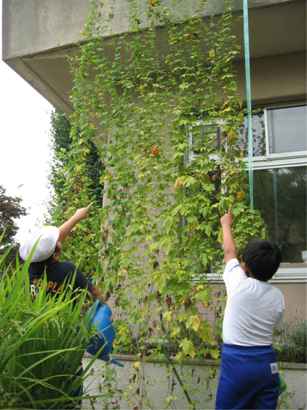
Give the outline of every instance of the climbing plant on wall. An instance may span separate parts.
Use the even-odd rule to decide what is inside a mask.
[[[244,165],[237,142],[239,129],[243,121],[242,105],[238,94],[236,76],[232,65],[239,52],[232,30],[233,17],[227,1],[223,15],[205,20],[201,17],[182,21],[175,15],[176,5],[166,6],[158,1],[129,2],[131,33],[105,38],[103,33],[113,17],[110,11],[106,20],[103,6],[98,2],[93,2],[92,13],[85,31],[86,40],[75,62],[75,77],[72,99],[75,111],[72,117],[72,136],[75,152],[69,182],[77,195],[87,195],[87,179],[81,160],[88,152],[87,144],[94,139],[98,140],[104,165],[105,202],[103,210],[102,249],[103,276],[104,286],[115,293],[118,309],[133,309],[133,323],[137,324],[139,338],[147,339],[152,330],[147,326],[152,324],[150,318],[162,315],[167,331],[178,345],[178,355],[196,355],[192,341],[183,336],[195,332],[205,343],[211,340],[211,329],[198,315],[195,301],[209,303],[209,292],[206,285],[193,286],[193,276],[217,270],[222,261],[222,252],[219,243],[219,216],[231,207],[236,220],[235,231],[237,241],[241,244],[251,235],[259,234],[263,227],[260,218],[249,209],[245,196],[246,180]],[[206,3],[199,1],[199,16]],[[192,151],[197,152],[193,159],[189,158]],[[191,137],[197,142],[191,146]],[[135,296],[131,302],[131,291]]]
[[[96,146],[92,140],[82,140],[81,134],[77,129],[74,139],[72,134],[69,118],[62,112],[56,111],[52,113],[51,121],[52,129],[51,127],[52,147],[53,155],[50,178],[50,182],[53,189],[52,201],[50,207],[50,223],[59,226],[69,217],[73,214],[78,206],[83,207],[91,203],[93,208],[92,217],[86,221],[72,234],[71,243],[63,249],[63,257],[76,262],[85,273],[91,274],[97,271],[98,266],[97,257],[99,249],[99,236],[100,224],[96,217],[97,210],[101,208],[103,187],[100,180],[103,170],[103,166]]]
[[[71,207],[91,200],[88,178],[84,166],[88,152],[88,144],[95,139],[100,149],[104,170],[101,181],[104,185],[104,206],[93,215],[89,234],[96,240],[101,227],[100,259],[102,272],[100,278],[105,289],[113,295],[117,316],[118,350],[138,351],[142,355],[165,353],[181,358],[218,357],[218,347],[212,325],[199,314],[199,306],[208,309],[214,304],[206,277],[207,273],[220,271],[222,263],[219,222],[220,216],[231,207],[235,220],[235,237],[240,248],[252,235],[264,236],[264,227],[258,214],[250,210],[246,194],[246,173],[238,131],[243,121],[243,107],[238,92],[234,62],[239,52],[233,30],[233,17],[229,2],[225,0],[224,11],[220,16],[203,18],[206,2],[200,0],[193,18],[183,19],[185,2],[178,0],[167,3],[157,0],[128,1],[130,25],[129,33],[109,36],[115,12],[110,1],[105,7],[98,1],[93,1],[80,52],[73,62],[74,82],[72,97],[74,112],[72,116],[72,146],[65,189],[71,193]],[[85,262],[98,256],[97,244],[85,252],[80,238],[80,253],[85,255]]]

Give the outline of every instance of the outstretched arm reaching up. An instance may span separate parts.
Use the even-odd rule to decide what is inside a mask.
[[[82,208],[81,208],[76,211],[72,217],[71,217],[59,227],[60,234],[59,235],[59,239],[62,243],[70,233],[76,224],[87,217],[91,206],[91,204],[86,207]]]
[[[233,238],[231,226],[232,226],[232,216],[231,212],[227,213],[221,217],[220,221],[222,228],[223,236],[224,258],[225,263],[234,258],[237,258],[237,255],[235,243]]]

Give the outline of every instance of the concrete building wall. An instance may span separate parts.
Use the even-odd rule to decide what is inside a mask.
[[[67,112],[71,111],[71,104],[69,98],[72,86],[72,79],[67,58],[77,52],[79,43],[82,39],[81,35],[89,10],[90,0],[3,0],[3,57],[6,62],[54,105]],[[305,45],[306,5],[305,0],[250,0],[250,32],[252,63],[253,97],[256,102],[279,100],[295,100],[305,98]],[[129,30],[129,19],[128,0],[108,0],[104,18],[106,22],[105,35],[119,34]],[[178,7],[177,14],[187,18],[196,13],[198,0],[178,1],[183,7]],[[209,0],[205,14],[221,12],[223,0]],[[243,62],[238,67],[241,94],[244,95]],[[239,41],[242,45],[242,20],[238,19],[235,30]],[[237,9],[242,4],[242,0],[235,0]]]
[[[291,325],[301,322],[307,318],[307,285],[306,281],[296,282],[296,283],[288,281],[281,282],[277,280],[273,280],[272,285],[280,289],[284,295],[286,308],[283,319],[284,322]],[[218,282],[211,282],[212,296],[212,300],[213,302],[210,309],[204,308],[199,304],[199,311],[207,320],[214,321],[216,316],[216,312],[220,310],[217,306],[224,306],[225,299],[221,299],[220,295],[224,295],[226,298],[226,292],[224,284],[222,281]]]
[[[81,39],[81,35],[89,10],[90,0],[3,0],[3,56],[4,60],[18,57],[27,56],[43,52],[47,50],[60,48],[72,44],[78,43]]]
[[[5,60],[23,56],[36,54],[44,51],[78,43],[82,38],[81,34],[89,11],[90,0],[3,0],[3,19],[4,23],[3,32],[3,56]],[[298,32],[291,29],[293,19],[287,19],[278,13],[276,9],[266,6],[281,5],[289,8],[288,14],[298,13],[300,0],[249,0],[249,7],[255,9],[255,23],[260,17],[270,21],[273,13],[276,21],[275,33],[277,38],[281,36],[278,20],[282,19],[292,33],[285,42],[281,42],[279,47],[284,48],[287,42],[293,44],[293,39],[296,39],[295,43],[299,48]],[[107,36],[120,34],[124,32],[130,31],[129,0],[106,0],[103,18],[105,22],[104,34]],[[198,13],[199,0],[190,0],[178,2],[176,12],[179,18],[187,19]],[[203,15],[219,14],[223,9],[224,0],[208,0]],[[264,50],[268,42],[265,33],[265,28],[271,26],[265,23],[259,33],[263,40],[251,45],[253,47],[259,44],[259,51]],[[238,10],[242,8],[242,0],[234,0],[234,8]],[[255,33],[253,18],[251,24],[251,31]],[[172,0],[164,0],[164,4],[172,4]],[[146,21],[142,15],[144,27],[146,27]],[[299,17],[304,18],[301,12]]]
[[[305,59],[305,52],[282,55],[262,57],[251,61],[252,79],[252,96],[254,104],[263,103],[271,103],[279,101],[305,101],[306,92],[306,88],[305,78],[306,74]],[[241,63],[239,69],[239,87],[242,98],[244,95],[244,67]]]
[[[284,283],[275,284],[282,292],[285,298],[286,309],[285,311],[284,320],[291,325],[306,319],[307,317],[307,283],[290,283],[292,284]]]
[[[253,100],[254,104],[271,103],[278,101],[305,101],[306,93],[306,79],[305,52],[299,52],[283,55],[263,57],[251,60],[252,72]],[[36,89],[52,103],[55,107],[59,108],[68,113],[72,111],[71,103],[69,98],[72,87],[72,76],[70,69],[68,58],[76,51],[71,48],[67,48],[35,56],[14,59],[10,61],[10,65],[18,72]],[[244,66],[241,61],[237,66],[240,95],[244,98],[244,92],[245,88],[244,79]]]

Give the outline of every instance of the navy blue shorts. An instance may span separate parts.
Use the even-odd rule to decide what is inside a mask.
[[[279,378],[275,352],[271,346],[262,346],[248,347],[224,344],[222,351],[220,375],[216,399],[216,410],[229,409],[259,409],[272,410],[277,408],[277,404],[279,392]]]

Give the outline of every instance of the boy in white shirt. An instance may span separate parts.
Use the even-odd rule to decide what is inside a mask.
[[[239,263],[231,228],[232,222],[232,213],[227,213],[221,219],[223,236],[225,268],[223,276],[227,293],[227,302],[224,314],[223,327],[223,342],[220,376],[216,400],[216,409],[276,409],[279,391],[279,378],[275,352],[272,348],[272,338],[274,326],[280,321],[284,310],[284,299],[282,293],[268,282],[276,272],[281,262],[281,253],[277,246],[268,241],[260,240],[252,240],[247,246],[242,255],[243,263]]]

